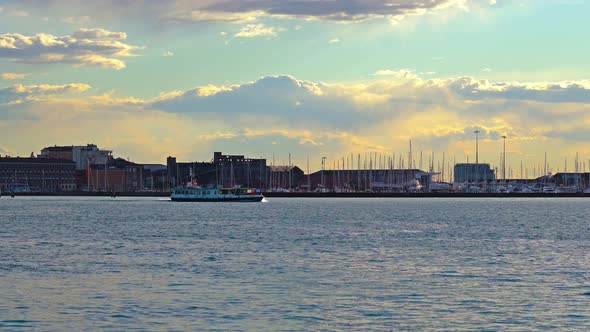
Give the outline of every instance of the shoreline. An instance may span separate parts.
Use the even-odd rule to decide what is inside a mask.
[[[355,192],[327,192],[323,193],[313,192],[264,192],[263,195],[269,198],[583,198],[590,197],[590,193],[447,193],[377,193]],[[13,193],[15,197],[80,197],[113,197],[112,193],[108,192],[62,192],[60,193]],[[117,192],[114,197],[170,197],[170,192]],[[12,197],[11,193],[2,193],[1,197]]]

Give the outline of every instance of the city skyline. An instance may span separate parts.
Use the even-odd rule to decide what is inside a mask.
[[[479,131],[479,161],[499,165],[502,151],[502,136],[506,134],[506,168],[543,164],[545,152],[552,167],[564,169],[564,159],[587,161],[590,156],[590,117],[590,67],[585,60],[590,52],[590,45],[582,42],[590,29],[584,22],[590,4],[579,2],[489,1],[443,0],[424,2],[405,0],[390,6],[390,1],[200,1],[198,5],[188,1],[165,2],[155,1],[94,2],[54,1],[45,2],[0,0],[0,154],[25,156],[46,146],[95,143],[139,163],[162,162],[169,154],[184,160],[208,160],[211,151],[224,151],[256,157],[293,156],[293,163],[304,166],[309,155],[312,169],[318,169],[323,155],[332,160],[358,153],[405,154],[411,139],[416,152],[444,154],[458,162],[475,161],[475,131]]]

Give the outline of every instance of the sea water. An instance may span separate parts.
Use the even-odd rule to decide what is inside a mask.
[[[52,331],[75,330],[159,331],[234,330],[392,330],[396,331],[459,330],[514,331],[549,330],[590,330],[590,199],[550,199],[478,198],[454,199],[418,198],[386,199],[270,199],[264,203],[177,203],[155,198],[1,198],[0,203],[0,330]]]

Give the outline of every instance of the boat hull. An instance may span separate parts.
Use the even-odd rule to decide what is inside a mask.
[[[248,196],[242,197],[213,197],[209,198],[185,197],[171,197],[171,200],[175,202],[261,202],[265,197],[256,195],[257,196],[247,197]]]

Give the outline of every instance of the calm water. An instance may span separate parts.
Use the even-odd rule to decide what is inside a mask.
[[[0,330],[400,330],[487,330],[491,331],[590,330],[590,199],[271,199],[265,203],[177,203],[151,198],[1,198],[0,203]]]

